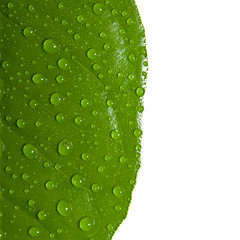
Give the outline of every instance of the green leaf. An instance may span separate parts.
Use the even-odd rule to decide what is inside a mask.
[[[140,163],[141,141],[141,121],[147,66],[144,31],[134,0],[109,0],[105,1],[79,0],[40,0],[36,1],[20,0],[1,0],[0,9],[0,114],[1,118],[0,127],[0,180],[1,184],[0,211],[0,239],[36,239],[83,240],[87,239],[104,240],[111,239],[114,233],[127,214]]]

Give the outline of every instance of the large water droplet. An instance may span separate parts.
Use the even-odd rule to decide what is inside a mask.
[[[76,174],[72,177],[71,181],[74,187],[75,186],[77,188],[81,188],[82,187],[85,180],[85,178],[80,174]]]
[[[51,39],[48,39],[44,41],[43,45],[43,49],[48,53],[56,53],[58,50],[58,48],[55,40]]]
[[[67,155],[71,154],[71,153],[73,149],[73,143],[70,141],[66,139],[63,139],[63,140],[59,142],[58,146],[58,150],[59,154],[63,156],[67,156]]]
[[[47,213],[46,212],[41,210],[40,212],[39,210],[37,217],[38,215],[39,220],[45,220],[47,216]]]
[[[61,70],[69,70],[70,66],[68,60],[66,58],[62,58],[58,60],[58,65]]]
[[[121,198],[123,196],[123,192],[121,187],[120,186],[116,186],[113,188],[113,192],[114,196],[118,197],[116,198]]]
[[[35,32],[33,28],[30,26],[29,26],[25,28],[24,27],[23,34],[25,37],[30,37],[34,36],[34,32]]]
[[[84,231],[88,231],[92,230],[95,225],[95,220],[90,217],[85,217],[81,219],[79,225],[80,229]]]
[[[66,201],[64,200],[60,200],[57,204],[57,210],[59,214],[63,216],[67,216],[71,215],[71,208],[70,204]]]
[[[40,236],[40,229],[37,227],[33,227],[29,228],[28,232],[31,237],[36,237]]]
[[[25,144],[23,147],[23,153],[27,158],[31,160],[35,158],[36,158],[37,154],[37,150],[33,145],[28,143],[29,144]]]
[[[61,104],[63,99],[62,100],[62,95],[59,93],[54,93],[50,96],[50,100],[51,104],[56,106]]]
[[[87,57],[92,60],[94,60],[95,59],[97,54],[95,49],[90,49],[87,53]]]
[[[97,3],[93,5],[93,12],[97,15],[102,15],[103,13],[104,8],[103,4],[99,3]]]
[[[112,131],[111,134],[112,139],[116,140],[120,138],[120,134],[118,130],[116,129]]]
[[[47,181],[45,185],[48,190],[52,190],[56,188],[57,188],[57,184],[53,181],[49,180],[50,181]]]

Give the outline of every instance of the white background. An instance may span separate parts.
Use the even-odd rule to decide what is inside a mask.
[[[145,101],[145,110],[143,118],[143,141],[142,164],[128,216],[116,233],[113,240],[217,240],[240,240],[240,234],[240,2],[231,0],[136,0],[146,31],[149,62],[149,71]]]

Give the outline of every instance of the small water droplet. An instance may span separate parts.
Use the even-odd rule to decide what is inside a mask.
[[[34,74],[32,78],[32,80],[35,84],[39,85],[44,83],[47,82],[47,79],[43,74],[37,73],[38,74]]]
[[[99,184],[95,183],[93,184],[92,184],[91,188],[93,192],[98,192],[101,188]]]
[[[21,176],[24,181],[25,179],[25,181],[29,179],[30,177],[30,175],[26,173],[23,173]]]
[[[46,39],[43,43],[43,49],[48,53],[57,53],[58,51],[58,47],[55,40],[53,39]]]
[[[121,163],[125,163],[126,161],[126,160],[125,156],[121,156],[119,159],[119,160]]]
[[[55,120],[59,123],[63,123],[65,118],[65,114],[63,113],[58,113],[55,118],[57,119]]]
[[[77,20],[79,23],[83,21],[83,16],[82,15],[78,15],[77,18]]]
[[[90,60],[94,60],[96,58],[97,54],[95,49],[90,49],[89,51],[88,49],[87,56]]]
[[[74,39],[77,41],[81,39],[81,38],[80,34],[76,33],[74,36]]]
[[[81,188],[82,187],[85,180],[85,178],[80,174],[76,174],[72,177],[71,181],[74,187],[75,186],[77,188]]]
[[[28,232],[31,237],[36,237],[40,236],[40,232],[41,233],[39,228],[37,227],[33,227],[29,228]]]
[[[81,156],[84,161],[88,160],[89,156],[87,153],[83,153]]]
[[[59,214],[63,216],[67,216],[71,215],[71,210],[72,210],[70,205],[67,201],[63,200],[60,200],[57,204],[57,210]]]
[[[145,92],[144,88],[140,87],[136,89],[136,94],[141,97],[143,96]]]
[[[132,25],[134,22],[132,18],[128,18],[127,21],[127,23],[128,25]]]
[[[41,210],[42,211],[39,211],[37,215],[40,221],[41,220],[45,220],[47,216],[47,213],[46,212]]]
[[[134,62],[136,61],[136,58],[134,54],[130,54],[128,58],[129,58],[129,61]]]
[[[83,121],[81,117],[75,117],[74,120],[75,124],[80,125],[82,122]]]
[[[111,99],[107,101],[107,105],[110,107],[114,106],[113,105],[113,99],[112,101]]]
[[[3,61],[2,64],[2,68],[7,69],[9,67],[9,63],[7,61]]]
[[[93,12],[97,15],[102,15],[104,10],[104,8],[103,4],[99,3],[97,3],[93,5]]]
[[[52,190],[57,188],[57,184],[53,181],[50,180],[46,182],[45,186],[48,190]]]
[[[81,219],[79,225],[80,229],[84,231],[88,231],[92,230],[95,225],[95,220],[90,217],[85,217]]]
[[[93,67],[94,70],[97,71],[100,69],[100,68],[99,64],[94,64]]]
[[[24,36],[28,38],[29,37],[33,37],[34,36],[34,32],[35,32],[33,28],[31,26],[27,26],[29,27],[24,28],[23,33]]]
[[[58,67],[62,70],[69,70],[70,68],[70,66],[68,60],[66,58],[62,58],[58,60]]]
[[[27,158],[31,160],[35,158],[36,158],[37,154],[37,150],[33,145],[28,143],[29,144],[25,144],[23,147],[23,153]]]
[[[100,35],[101,38],[105,38],[106,37],[106,33],[105,32],[101,32]]]
[[[62,83],[66,80],[65,79],[62,75],[58,75],[56,78],[56,80],[58,83]]]
[[[81,106],[85,108],[89,107],[91,104],[89,100],[87,99],[82,99],[81,102]]]
[[[59,3],[58,6],[59,9],[63,9],[64,7],[63,3]]]
[[[66,139],[63,139],[63,140],[59,142],[58,147],[58,151],[61,156],[66,156],[72,153],[73,147],[73,143],[70,141]]]
[[[114,226],[112,224],[108,224],[107,227],[107,228],[109,231],[113,231],[114,230]]]
[[[120,134],[118,130],[116,129],[112,131],[111,134],[112,139],[116,140],[120,138]]]
[[[62,100],[62,95],[59,93],[54,93],[50,96],[50,100],[51,104],[56,106],[61,104],[63,99]]]
[[[29,7],[28,8],[29,12],[34,12],[35,11],[35,7],[31,4],[27,6]]]
[[[113,188],[113,192],[114,196],[118,197],[116,198],[121,198],[123,196],[123,192],[121,187],[120,186],[116,186]]]
[[[135,129],[134,131],[134,135],[137,137],[141,137],[142,133],[142,130],[140,129]]]
[[[27,122],[23,119],[18,119],[16,123],[16,124],[19,128],[23,128],[26,127]]]
[[[123,210],[121,206],[120,205],[116,205],[115,208],[115,210],[119,212]]]
[[[36,201],[32,199],[31,198],[28,202],[28,205],[32,207],[35,205]]]
[[[103,166],[99,166],[98,169],[97,169],[99,173],[103,172],[105,169],[105,167]]]
[[[34,99],[33,99],[29,101],[29,106],[33,109],[34,109],[38,106],[38,102]]]

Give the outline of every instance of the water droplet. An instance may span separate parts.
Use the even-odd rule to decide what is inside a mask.
[[[61,70],[69,70],[70,66],[68,60],[66,58],[62,58],[58,60],[58,65]]]
[[[88,49],[87,56],[90,60],[94,60],[96,58],[97,54],[95,49],[90,49],[89,51]]]
[[[112,139],[116,140],[120,138],[120,134],[118,130],[116,129],[112,131],[111,134]]]
[[[82,122],[83,121],[81,117],[75,117],[74,120],[75,124],[80,125]]]
[[[58,113],[55,118],[57,119],[55,120],[59,123],[63,123],[65,118],[65,114],[63,113]]]
[[[76,174],[72,177],[71,181],[74,187],[75,186],[77,188],[81,188],[82,187],[85,180],[85,178],[80,174]]]
[[[21,176],[24,181],[25,179],[25,181],[29,179],[30,177],[30,175],[26,173],[23,173]]]
[[[113,106],[113,101],[112,100],[108,100],[107,103],[108,106],[111,107]]]
[[[84,161],[88,160],[89,156],[87,153],[83,153],[81,156]]]
[[[126,160],[125,156],[121,156],[119,159],[119,160],[121,163],[125,163],[126,161]]]
[[[136,89],[136,94],[141,97],[143,96],[145,92],[144,88],[140,87]]]
[[[59,9],[63,9],[64,7],[63,3],[59,3],[58,6]]]
[[[48,190],[52,190],[56,188],[57,188],[57,184],[53,181],[50,180],[46,182],[45,186]]]
[[[34,32],[35,32],[33,28],[30,26],[29,26],[25,28],[24,27],[23,34],[25,37],[30,37],[34,36]]]
[[[113,231],[114,230],[114,226],[112,224],[108,224],[107,227],[107,228],[109,231]]]
[[[120,186],[116,186],[113,188],[113,192],[114,196],[118,197],[116,198],[121,198],[123,196],[123,192]]]
[[[90,101],[87,99],[82,99],[81,102],[81,106],[85,108],[89,107],[90,105]]]
[[[63,216],[67,216],[71,215],[71,210],[72,210],[70,205],[67,201],[63,200],[60,200],[57,204],[57,210],[59,214]]]
[[[27,158],[31,160],[35,158],[36,158],[37,154],[37,150],[33,145],[28,143],[29,144],[25,144],[23,147],[23,153]]]
[[[101,188],[99,184],[95,183],[93,184],[92,184],[91,188],[93,192],[98,192]]]
[[[136,60],[136,58],[134,54],[130,54],[129,57],[128,57],[131,62],[135,62]]]
[[[45,220],[47,216],[47,213],[46,212],[41,210],[42,211],[39,211],[37,215],[40,221],[41,220]]]
[[[99,3],[95,3],[97,4],[94,4],[93,8],[93,12],[97,15],[102,15],[103,13],[104,8],[103,4]]]
[[[135,76],[133,74],[129,74],[128,76],[129,80],[134,80]]]
[[[141,137],[142,133],[142,130],[140,129],[135,129],[134,131],[134,135],[137,137]]]
[[[58,48],[55,40],[51,39],[46,39],[43,44],[43,49],[48,53],[56,53],[58,52]]]
[[[134,22],[132,18],[128,18],[127,21],[127,23],[128,25],[132,25]]]
[[[83,16],[82,15],[78,15],[77,18],[77,20],[79,23],[83,21]]]
[[[35,123],[36,128],[37,127],[41,127],[42,123],[41,122],[37,120]]]
[[[121,206],[120,205],[116,205],[115,208],[115,210],[119,212],[123,210]]]
[[[19,128],[24,128],[26,125],[27,124],[25,120],[23,119],[18,119],[16,123]]]
[[[106,33],[105,32],[101,32],[100,35],[101,38],[105,38],[106,37]]]
[[[106,155],[105,154],[104,159],[107,161],[111,160],[111,156],[110,155]]]
[[[51,104],[56,106],[61,104],[63,99],[62,98],[61,94],[59,93],[54,93],[50,96],[50,100]]]
[[[56,81],[59,83],[63,83],[65,80],[65,78],[63,76],[59,75],[56,77]]]
[[[77,41],[81,39],[81,38],[80,34],[76,33],[74,36],[74,39]]]
[[[7,61],[3,61],[2,64],[2,68],[7,69],[9,67],[9,63]]]
[[[29,106],[33,109],[34,109],[38,106],[38,102],[34,99],[33,99],[29,101]]]
[[[97,169],[99,173],[103,172],[105,169],[105,167],[103,166],[99,166],[98,169]]]
[[[82,229],[84,231],[88,231],[92,230],[95,225],[95,220],[89,217],[85,217],[81,219],[79,225],[80,229]]]
[[[35,11],[35,7],[31,4],[27,6],[29,7],[28,8],[29,12],[34,12]]]
[[[9,2],[7,6],[10,10],[11,9],[15,6],[14,5],[11,1],[10,4]]]
[[[29,228],[28,232],[31,237],[36,237],[40,236],[40,229],[37,227],[33,227]]]
[[[3,240],[1,239],[6,239],[7,235],[6,231],[4,231],[1,227],[0,230],[0,239]]]
[[[35,84],[39,85],[44,83],[47,82],[47,79],[43,74],[37,73],[38,74],[34,74],[32,78],[32,80]]]
[[[124,10],[123,12],[122,10],[122,16],[124,17],[128,16],[128,12]]]
[[[28,202],[28,205],[32,207],[35,205],[36,201],[32,199],[31,198]]]
[[[100,69],[100,68],[99,64],[94,64],[93,67],[94,70],[97,71]]]
[[[66,156],[72,153],[73,147],[73,143],[70,141],[66,139],[63,139],[63,140],[59,142],[58,147],[58,151],[61,156]]]

